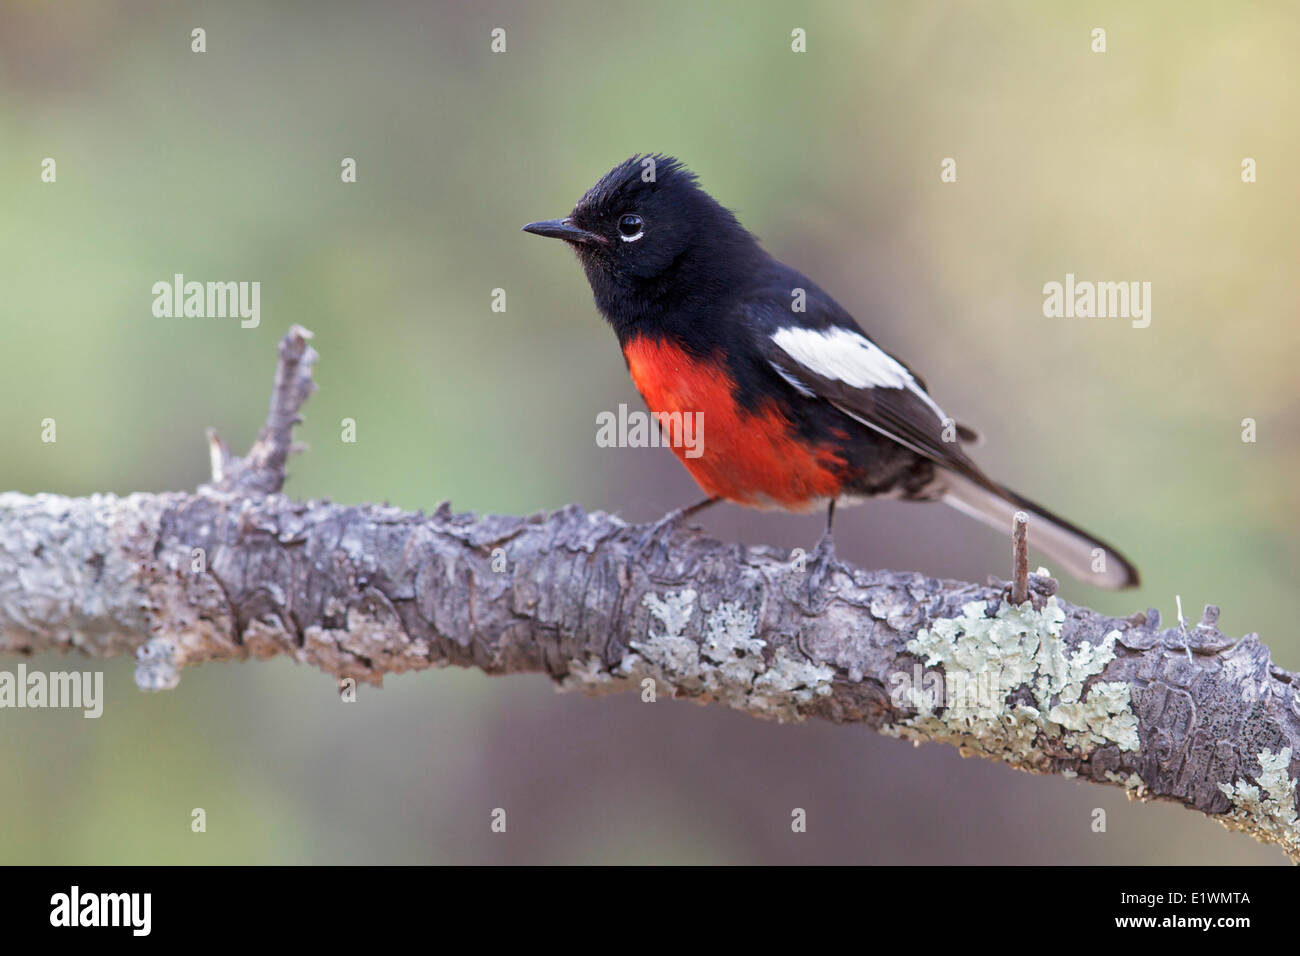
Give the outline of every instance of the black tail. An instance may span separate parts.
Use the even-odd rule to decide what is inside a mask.
[[[1040,550],[1079,580],[1107,589],[1135,588],[1140,582],[1138,570],[1116,549],[1038,505],[995,483],[982,484],[954,472],[947,472],[948,488],[943,500],[948,504],[1000,531],[1010,531],[1015,511],[1025,511],[1029,517],[1028,532],[1030,545]]]

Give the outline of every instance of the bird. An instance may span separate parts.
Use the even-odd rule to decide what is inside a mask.
[[[801,272],[771,256],[733,214],[704,190],[695,174],[672,155],[634,154],[599,179],[564,217],[527,223],[522,231],[563,241],[575,252],[590,285],[596,308],[615,332],[634,386],[662,427],[675,415],[701,415],[703,448],[687,449],[681,441],[667,442],[707,497],[703,501],[668,513],[653,526],[657,536],[706,507],[724,500],[746,507],[802,513],[826,509],[826,527],[815,553],[821,560],[833,554],[832,527],[837,503],[856,504],[876,497],[942,503],[1005,532],[1018,511],[1028,514],[1031,544],[1078,579],[1109,590],[1138,586],[1138,569],[1114,547],[990,478],[965,451],[978,437],[974,430],[947,416],[914,370],[877,344],[835,299]]]

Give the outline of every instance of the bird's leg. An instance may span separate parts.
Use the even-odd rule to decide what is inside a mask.
[[[634,557],[643,558],[652,546],[657,544],[663,554],[667,555],[667,540],[683,521],[722,499],[717,496],[711,496],[695,504],[670,511],[648,528],[638,541]]]
[[[835,550],[832,535],[832,527],[836,501],[833,497],[828,504],[826,526],[813,553],[808,569],[807,592],[810,603],[821,588],[822,583],[836,562]]]
[[[824,553],[832,557],[834,556],[834,546],[832,536],[833,520],[837,499],[832,498],[828,505],[826,522],[826,526],[822,536],[819,540],[816,551],[820,555]]]

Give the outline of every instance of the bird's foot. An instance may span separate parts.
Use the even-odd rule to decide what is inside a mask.
[[[830,532],[826,531],[822,535],[808,562],[807,569],[807,577],[805,585],[807,599],[810,606],[838,563],[833,540]]]
[[[632,557],[638,561],[646,560],[657,551],[662,560],[668,557],[668,542],[685,520],[717,500],[715,497],[696,504],[672,510],[648,527],[638,539]]]

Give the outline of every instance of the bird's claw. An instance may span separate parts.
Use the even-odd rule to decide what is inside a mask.
[[[656,545],[662,559],[668,558],[668,541],[679,528],[685,519],[694,515],[719,501],[718,497],[714,496],[692,505],[678,508],[670,511],[648,528],[638,540],[633,556],[634,560],[644,560]]]
[[[806,584],[806,595],[810,606],[821,589],[825,581],[838,563],[833,540],[829,532],[825,532],[821,537],[811,556],[808,565]]]
[[[689,512],[689,508],[682,507],[669,512],[652,524],[639,538],[633,556],[635,560],[642,561],[650,557],[652,552],[657,550],[661,559],[666,559],[668,555],[668,542]]]

